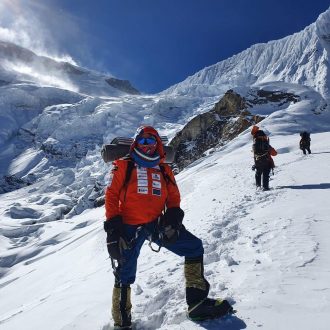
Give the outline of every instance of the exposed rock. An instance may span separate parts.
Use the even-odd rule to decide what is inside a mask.
[[[253,120],[262,120],[262,117],[253,118],[249,111],[247,111],[247,106],[244,98],[230,89],[219,102],[214,107],[211,111],[197,116],[190,121],[175,137],[170,143],[176,150],[176,154],[175,161],[180,170],[201,157],[205,151],[220,144],[224,144],[232,139],[251,125]]]
[[[211,111],[197,116],[192,119],[174,138],[170,143],[176,150],[175,162],[180,170],[194,161],[202,157],[205,152],[212,148],[222,146],[230,141],[253,124],[257,124],[266,117],[251,114],[248,109],[256,105],[270,103],[275,103],[279,106],[291,102],[295,103],[299,101],[299,97],[293,94],[277,91],[251,90],[246,99],[232,90],[228,90],[223,97],[214,107]]]
[[[123,80],[111,77],[105,80],[109,85],[126,93],[134,95],[140,95],[140,92],[132,86],[130,82],[127,80]]]
[[[279,91],[272,91],[259,90],[255,91],[252,91],[248,96],[246,103],[249,107],[253,107],[254,105],[261,104],[266,104],[270,102],[277,103],[279,107],[286,103],[291,102],[295,103],[299,101],[300,99],[299,97],[291,93],[286,93]]]
[[[220,116],[224,116],[239,115],[241,111],[247,108],[245,101],[246,100],[232,90],[228,90],[225,94],[223,98],[217,103],[216,102],[214,109],[210,111],[219,114]]]

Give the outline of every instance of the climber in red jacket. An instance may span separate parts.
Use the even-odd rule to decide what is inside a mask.
[[[137,269],[137,261],[143,242],[147,240],[171,251],[180,256],[185,257],[184,269],[186,282],[186,299],[188,306],[188,315],[193,319],[220,317],[231,312],[232,308],[226,300],[219,300],[207,298],[209,290],[209,284],[204,277],[203,258],[204,251],[201,240],[189,232],[182,224],[184,213],[180,206],[180,193],[170,166],[164,163],[165,156],[162,142],[156,130],[149,126],[143,126],[138,129],[130,149],[129,155],[114,162],[105,196],[106,220],[103,227],[107,233],[107,245],[110,258],[117,261],[117,265],[114,270],[115,278],[112,300],[112,315],[115,325],[115,329],[131,329],[131,293],[130,284],[134,283]]]

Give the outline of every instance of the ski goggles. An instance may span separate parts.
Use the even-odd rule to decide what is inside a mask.
[[[157,143],[156,139],[153,137],[144,138],[146,137],[139,137],[141,138],[137,138],[137,143],[140,145],[156,145]]]

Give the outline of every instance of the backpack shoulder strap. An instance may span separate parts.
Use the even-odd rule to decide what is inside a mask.
[[[172,183],[173,185],[177,185],[176,184],[171,178],[166,171],[165,166],[166,165],[160,164],[159,165],[160,169],[163,176],[167,184],[168,183]]]
[[[123,186],[126,187],[127,187],[128,184],[130,180],[132,172],[135,166],[133,161],[129,158],[126,160],[128,160],[127,167],[126,171],[125,178]]]
[[[123,185],[121,189],[124,189],[124,200],[126,200],[126,196],[127,192],[128,184],[130,180],[132,172],[135,166],[134,162],[129,158],[131,157],[123,157],[123,159],[128,160],[127,165],[125,177]]]

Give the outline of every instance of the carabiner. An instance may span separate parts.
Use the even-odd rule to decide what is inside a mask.
[[[153,252],[157,252],[157,254],[160,250],[162,246],[160,243],[160,245],[156,244],[156,243],[154,244],[158,245],[158,248],[156,249],[154,249],[152,245],[153,242],[152,237],[153,239],[153,234],[152,234],[148,236],[149,243],[148,245]],[[159,234],[159,241],[162,242],[162,234]]]

